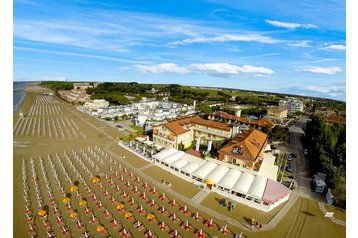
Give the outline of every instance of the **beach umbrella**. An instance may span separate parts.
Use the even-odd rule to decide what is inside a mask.
[[[99,225],[98,227],[97,225],[96,231],[101,232],[103,232],[105,230],[104,226]]]
[[[100,178],[96,176],[97,177],[93,177],[91,181],[93,181],[91,182],[95,184],[100,182]]]
[[[71,185],[70,187],[70,191],[73,192],[78,190],[78,186],[74,185]]]
[[[62,200],[63,203],[67,203],[70,202],[71,199],[67,197],[64,197]]]
[[[116,208],[119,210],[124,208],[125,207],[123,203],[118,203],[120,204],[117,204]]]
[[[38,215],[41,217],[42,217],[46,216],[47,212],[45,210],[41,209],[38,211]]]
[[[71,216],[69,217],[73,219],[77,217],[78,217],[78,213],[74,212],[71,212],[69,216]]]
[[[155,217],[155,215],[151,213],[148,213],[150,214],[146,214],[148,215],[146,216],[148,220],[154,219]]]
[[[134,216],[133,215],[133,213],[129,211],[128,211],[124,213],[124,217],[127,218]]]
[[[79,203],[79,206],[84,206],[88,203],[84,200],[80,200],[82,201],[79,201],[78,205]]]

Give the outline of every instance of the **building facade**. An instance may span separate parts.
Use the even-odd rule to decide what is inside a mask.
[[[100,108],[105,108],[109,106],[109,102],[104,99],[93,99],[95,100],[85,102],[84,107],[88,108],[92,110],[96,110]]]
[[[268,136],[264,133],[255,129],[250,129],[252,130],[245,131],[239,134],[227,145],[221,148],[218,152],[218,159],[225,162],[235,164],[241,167],[249,169],[254,169],[256,164],[260,161],[262,161],[263,153],[265,149],[267,144],[267,140]]]
[[[231,139],[232,135],[232,127],[226,124],[203,119],[198,117],[188,117],[171,121],[165,124],[160,125],[153,127],[153,142],[159,145],[163,146],[167,148],[173,148],[178,149],[178,146],[181,144],[186,148],[192,145],[195,140],[199,140],[199,144],[206,144],[209,140],[215,143],[219,143],[228,139]]]
[[[288,113],[291,114],[291,115],[296,113],[297,112],[303,112],[304,106],[303,102],[298,100],[293,99],[289,99],[287,100],[279,100],[279,107],[286,107],[288,109]]]
[[[287,118],[288,114],[288,109],[284,107],[272,107],[267,109],[267,117],[272,119],[276,121],[283,122],[284,118]]]

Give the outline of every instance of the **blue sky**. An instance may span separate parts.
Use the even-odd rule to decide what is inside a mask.
[[[141,1],[132,0],[116,1],[94,1],[74,0],[68,1],[14,0],[14,81],[35,80],[61,80],[68,79],[74,81],[134,81],[146,83],[175,83],[185,85],[196,85],[288,93],[345,100],[346,56],[345,1],[337,0],[315,0],[287,1],[277,0],[263,1],[193,0],[167,1],[163,0]]]

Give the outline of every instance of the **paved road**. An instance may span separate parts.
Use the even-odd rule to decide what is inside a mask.
[[[319,201],[324,201],[323,196],[319,194],[312,191],[311,186],[311,182],[309,162],[303,153],[304,147],[303,149],[302,141],[304,134],[303,128],[304,128],[309,118],[304,117],[299,119],[295,124],[289,127],[290,135],[290,143],[291,151],[297,155],[297,157],[291,161],[294,171],[293,176],[299,188],[299,192],[301,196],[313,199]]]

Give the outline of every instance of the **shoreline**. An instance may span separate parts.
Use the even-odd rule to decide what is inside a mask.
[[[28,92],[28,87],[31,86],[40,84],[37,82],[28,82],[25,86],[22,92],[23,92],[23,96],[22,94],[21,98],[17,104],[16,104],[14,109],[13,110],[13,115],[14,115],[19,112],[19,109],[21,109],[25,100],[28,95],[27,90]],[[14,90],[13,93],[14,95]]]
[[[24,102],[26,97],[27,97],[27,94],[25,90],[24,93],[24,94],[19,101],[15,106],[15,109],[13,110],[13,114],[18,113],[20,108],[22,107],[23,103]],[[26,90],[27,85],[25,88]]]

